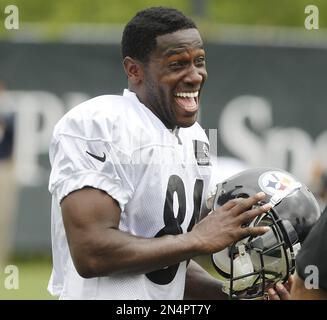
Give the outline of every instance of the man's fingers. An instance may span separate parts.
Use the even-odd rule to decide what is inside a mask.
[[[222,208],[225,210],[229,210],[236,206],[236,205],[244,200],[244,198],[237,198],[230,200],[223,205]]]
[[[288,290],[287,290],[283,284],[279,283],[277,283],[276,286],[276,290],[281,300],[290,300],[290,294]]]
[[[265,198],[265,196],[266,196],[264,192],[260,192],[250,197],[245,199],[243,197],[242,201],[241,201],[231,209],[232,213],[236,215],[246,211],[254,205]]]
[[[284,284],[285,288],[290,292],[294,281],[294,276],[292,275],[290,275],[287,282]]]
[[[269,300],[280,300],[280,298],[276,291],[272,288],[271,287],[268,291],[268,294]]]
[[[272,205],[270,204],[265,204],[265,205],[257,207],[254,209],[244,212],[244,214],[240,215],[240,217],[242,224],[244,224],[250,222],[256,217],[268,211],[272,208]]]
[[[270,227],[264,226],[260,226],[262,227],[249,227],[243,228],[244,237],[251,236],[256,236],[265,234],[266,232],[270,230]]]

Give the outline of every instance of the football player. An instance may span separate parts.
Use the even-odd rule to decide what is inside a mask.
[[[196,121],[202,88],[207,77],[203,42],[195,23],[175,9],[157,7],[140,11],[125,27],[122,40],[123,65],[128,81],[128,87],[121,96],[107,95],[94,98],[79,105],[67,113],[55,127],[49,153],[52,167],[49,184],[49,189],[52,194],[52,231],[53,268],[48,288],[51,293],[63,299],[173,299],[192,298],[215,299],[228,297],[221,290],[221,282],[211,276],[191,259],[196,256],[213,253],[246,236],[263,234],[270,228],[263,226],[243,228],[246,223],[270,209],[268,204],[251,209],[253,205],[264,198],[264,193],[258,193],[246,199],[237,199],[229,202],[199,222],[210,179],[209,143],[204,131]]]

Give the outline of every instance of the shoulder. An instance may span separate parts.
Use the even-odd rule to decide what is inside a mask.
[[[55,127],[54,133],[57,134],[74,131],[86,125],[90,122],[94,123],[98,122],[102,123],[104,118],[108,119],[113,122],[123,113],[126,108],[128,108],[129,100],[121,96],[107,95],[103,95],[83,102],[72,109],[63,116],[59,121]]]
[[[135,128],[143,122],[142,116],[138,107],[132,100],[126,97],[117,95],[103,95],[86,101],[78,105],[65,114],[59,121],[55,127],[53,135],[54,139],[58,139],[62,135],[68,135],[92,139],[112,140],[111,138],[113,134],[118,134],[118,132],[132,133]]]
[[[104,95],[88,100],[73,108],[59,120],[54,130],[51,145],[56,145],[63,137],[70,138],[75,138],[90,141],[90,140],[107,142],[112,146],[114,146],[124,152],[129,154],[140,145],[140,141],[147,141],[145,137],[151,137],[151,133],[155,130],[151,119],[146,112],[137,99],[131,99],[130,97],[115,95]]]

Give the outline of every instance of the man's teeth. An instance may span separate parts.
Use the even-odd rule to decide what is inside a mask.
[[[194,98],[198,96],[199,91],[195,91],[197,92],[184,92],[176,93],[175,96],[185,98]]]

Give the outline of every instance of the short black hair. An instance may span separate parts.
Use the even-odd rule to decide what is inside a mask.
[[[149,56],[156,46],[156,37],[166,34],[185,29],[198,28],[192,20],[176,9],[164,7],[151,7],[137,13],[126,26],[123,32],[121,45],[123,58],[129,56],[138,60],[144,63],[148,62]]]

